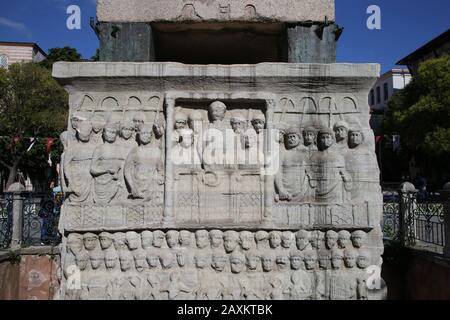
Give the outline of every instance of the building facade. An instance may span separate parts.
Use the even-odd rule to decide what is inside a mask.
[[[0,42],[0,67],[7,67],[12,64],[20,62],[40,62],[46,58],[46,54],[36,43],[14,42]]]
[[[414,76],[418,72],[419,64],[427,60],[440,57],[444,55],[450,54],[450,28],[447,31],[432,40],[412,53],[400,60],[396,65],[402,65],[407,66],[410,72]]]
[[[410,83],[412,76],[407,68],[396,68],[398,69],[393,69],[383,74],[378,80],[370,92],[369,97],[369,104],[371,108],[371,126],[377,135],[381,135],[383,116],[388,108],[388,102],[395,93],[404,88]]]

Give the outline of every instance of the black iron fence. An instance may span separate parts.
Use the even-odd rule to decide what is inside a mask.
[[[406,245],[414,246],[418,243],[431,244],[442,247],[445,245],[444,205],[439,194],[432,193],[422,194],[412,191],[399,191],[384,195],[384,202],[383,231],[385,239],[400,241]]]
[[[0,196],[0,249],[6,249],[11,247],[14,236],[14,225],[13,221],[21,221],[21,225],[16,230],[17,244],[22,247],[37,246],[54,246],[60,243],[61,239],[58,229],[58,225],[63,198],[61,193],[43,193],[21,192],[19,193],[6,193]],[[20,219],[14,218],[15,214],[20,214]],[[20,212],[15,213],[15,209]]]
[[[63,199],[60,193],[41,194],[25,193],[24,195],[23,208],[23,218],[22,241],[22,246],[51,245],[57,245],[60,241],[60,235],[58,231],[58,225],[61,207]]]
[[[0,198],[0,249],[8,248],[10,246],[12,235],[12,209],[13,202],[11,193]]]

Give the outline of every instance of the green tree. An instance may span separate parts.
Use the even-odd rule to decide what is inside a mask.
[[[67,125],[68,95],[64,90],[52,77],[50,71],[34,63],[12,64],[8,69],[0,69],[0,163],[4,170],[8,174],[7,187],[16,181],[18,170],[29,176],[37,176],[42,173],[42,166],[48,166],[47,162],[48,156],[45,145],[46,138],[58,138]]]
[[[41,62],[40,61],[41,67],[42,66],[48,69],[51,69],[54,63],[60,61],[73,62],[77,62],[81,61],[82,56],[77,51],[75,48],[67,47],[63,47],[65,48],[54,48],[50,49],[46,59]]]
[[[406,88],[395,95],[389,102],[389,110],[386,116],[385,131],[389,134],[400,134],[404,151],[415,157],[423,169],[430,174],[438,175],[448,173],[450,154],[450,55],[430,60],[421,64],[417,74]]]

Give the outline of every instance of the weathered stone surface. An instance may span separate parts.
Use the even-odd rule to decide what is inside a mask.
[[[326,16],[330,22],[335,20],[335,9],[334,0],[265,0],[253,1],[229,0],[225,1],[211,0],[130,0],[126,1],[118,0],[97,0],[97,16],[99,21],[104,22],[177,22],[181,21],[210,22],[246,21],[253,22],[277,22],[296,23],[306,21],[324,21]]]
[[[323,300],[334,299],[361,300],[373,298],[366,289],[367,269],[370,265],[380,266],[383,249],[381,230],[382,199],[372,131],[369,126],[368,92],[379,73],[379,65],[266,63],[255,65],[187,65],[176,63],[56,63],[52,74],[70,93],[70,124],[65,136],[65,151],[62,157],[63,188],[67,196],[59,227],[64,236],[62,259],[63,273],[60,299],[94,299],[308,299]]]

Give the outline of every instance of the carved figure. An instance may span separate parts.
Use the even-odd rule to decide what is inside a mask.
[[[132,149],[125,162],[125,179],[130,192],[130,197],[134,199],[143,199],[145,202],[150,201],[158,197],[159,187],[164,183],[163,168],[163,161],[161,151],[156,145],[151,144],[152,138],[152,130],[150,126],[143,125],[137,137],[139,144],[139,146]]]

